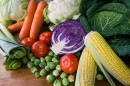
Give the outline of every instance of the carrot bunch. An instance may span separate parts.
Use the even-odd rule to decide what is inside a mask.
[[[45,9],[48,4],[44,1],[40,1],[37,6],[37,3],[33,0],[31,0],[28,5],[25,18],[23,24],[23,25],[20,31],[19,35],[19,39],[22,40],[27,37],[29,36],[34,39],[36,39],[38,36],[40,30],[44,21],[44,18],[43,13],[44,7]]]

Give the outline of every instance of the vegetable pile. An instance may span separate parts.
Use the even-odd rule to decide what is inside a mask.
[[[123,57],[128,57],[129,59],[130,53],[130,7],[130,0],[55,0],[46,2],[39,0],[23,0],[25,1],[19,0],[20,1],[12,0],[6,0],[4,1],[0,1],[0,52],[4,58],[4,62],[5,70],[9,71],[19,69],[23,64],[26,65],[35,76],[36,77],[41,77],[46,76],[46,80],[50,83],[53,83],[54,86],[60,86],[64,85],[67,86],[71,83],[75,83],[75,86],[94,86],[95,82],[95,79],[99,80],[103,80],[105,76],[111,86],[115,86],[115,84],[111,78],[109,74],[110,74],[122,84],[125,85],[130,85],[130,70],[121,59]],[[17,32],[19,33],[19,39],[20,43],[11,35]],[[50,31],[40,30],[44,29],[43,25],[47,25]],[[18,2],[16,4],[12,2]]]

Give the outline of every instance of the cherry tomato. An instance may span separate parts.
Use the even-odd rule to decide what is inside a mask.
[[[37,56],[35,57],[39,58],[46,55],[48,52],[49,48],[47,44],[41,41],[38,41],[36,42],[32,45],[31,50],[34,56]]]
[[[67,55],[62,56],[60,60],[60,66],[62,70],[63,71],[69,74],[74,73],[77,69],[78,65],[78,61],[76,57],[74,55],[70,54],[65,54]]]
[[[52,44],[51,43],[51,32],[43,32],[41,35],[40,33],[39,40],[44,42],[48,45]]]
[[[30,50],[34,42],[36,42],[35,39],[28,37],[26,38],[21,41],[21,45],[28,47]]]

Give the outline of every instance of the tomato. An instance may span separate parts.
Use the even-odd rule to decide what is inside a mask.
[[[48,52],[49,48],[47,44],[41,41],[37,41],[32,45],[31,50],[34,56],[37,56],[35,57],[39,58],[46,55]]]
[[[77,69],[78,65],[78,61],[76,57],[74,55],[70,54],[65,54],[67,55],[62,56],[60,60],[60,66],[62,70],[63,71],[69,74],[74,73]]]
[[[51,32],[43,32],[41,35],[40,33],[39,40],[44,42],[48,45],[52,44],[51,43]]]
[[[21,41],[21,45],[28,47],[30,50],[34,42],[36,42],[35,39],[28,37],[26,38]]]

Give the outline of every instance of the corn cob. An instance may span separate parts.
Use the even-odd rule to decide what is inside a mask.
[[[82,53],[79,64],[77,73],[75,86],[94,86],[96,72],[97,66],[94,60],[91,55],[87,49],[88,48],[84,48],[84,51]]]
[[[88,49],[95,60],[95,61],[98,60],[99,60],[106,70],[121,83],[124,85],[130,85],[130,70],[124,63],[116,54],[107,43],[104,39],[98,32],[94,31],[93,31],[89,33],[88,33],[86,37],[85,36],[85,41],[84,41],[87,48]],[[98,62],[97,64],[99,64]]]

